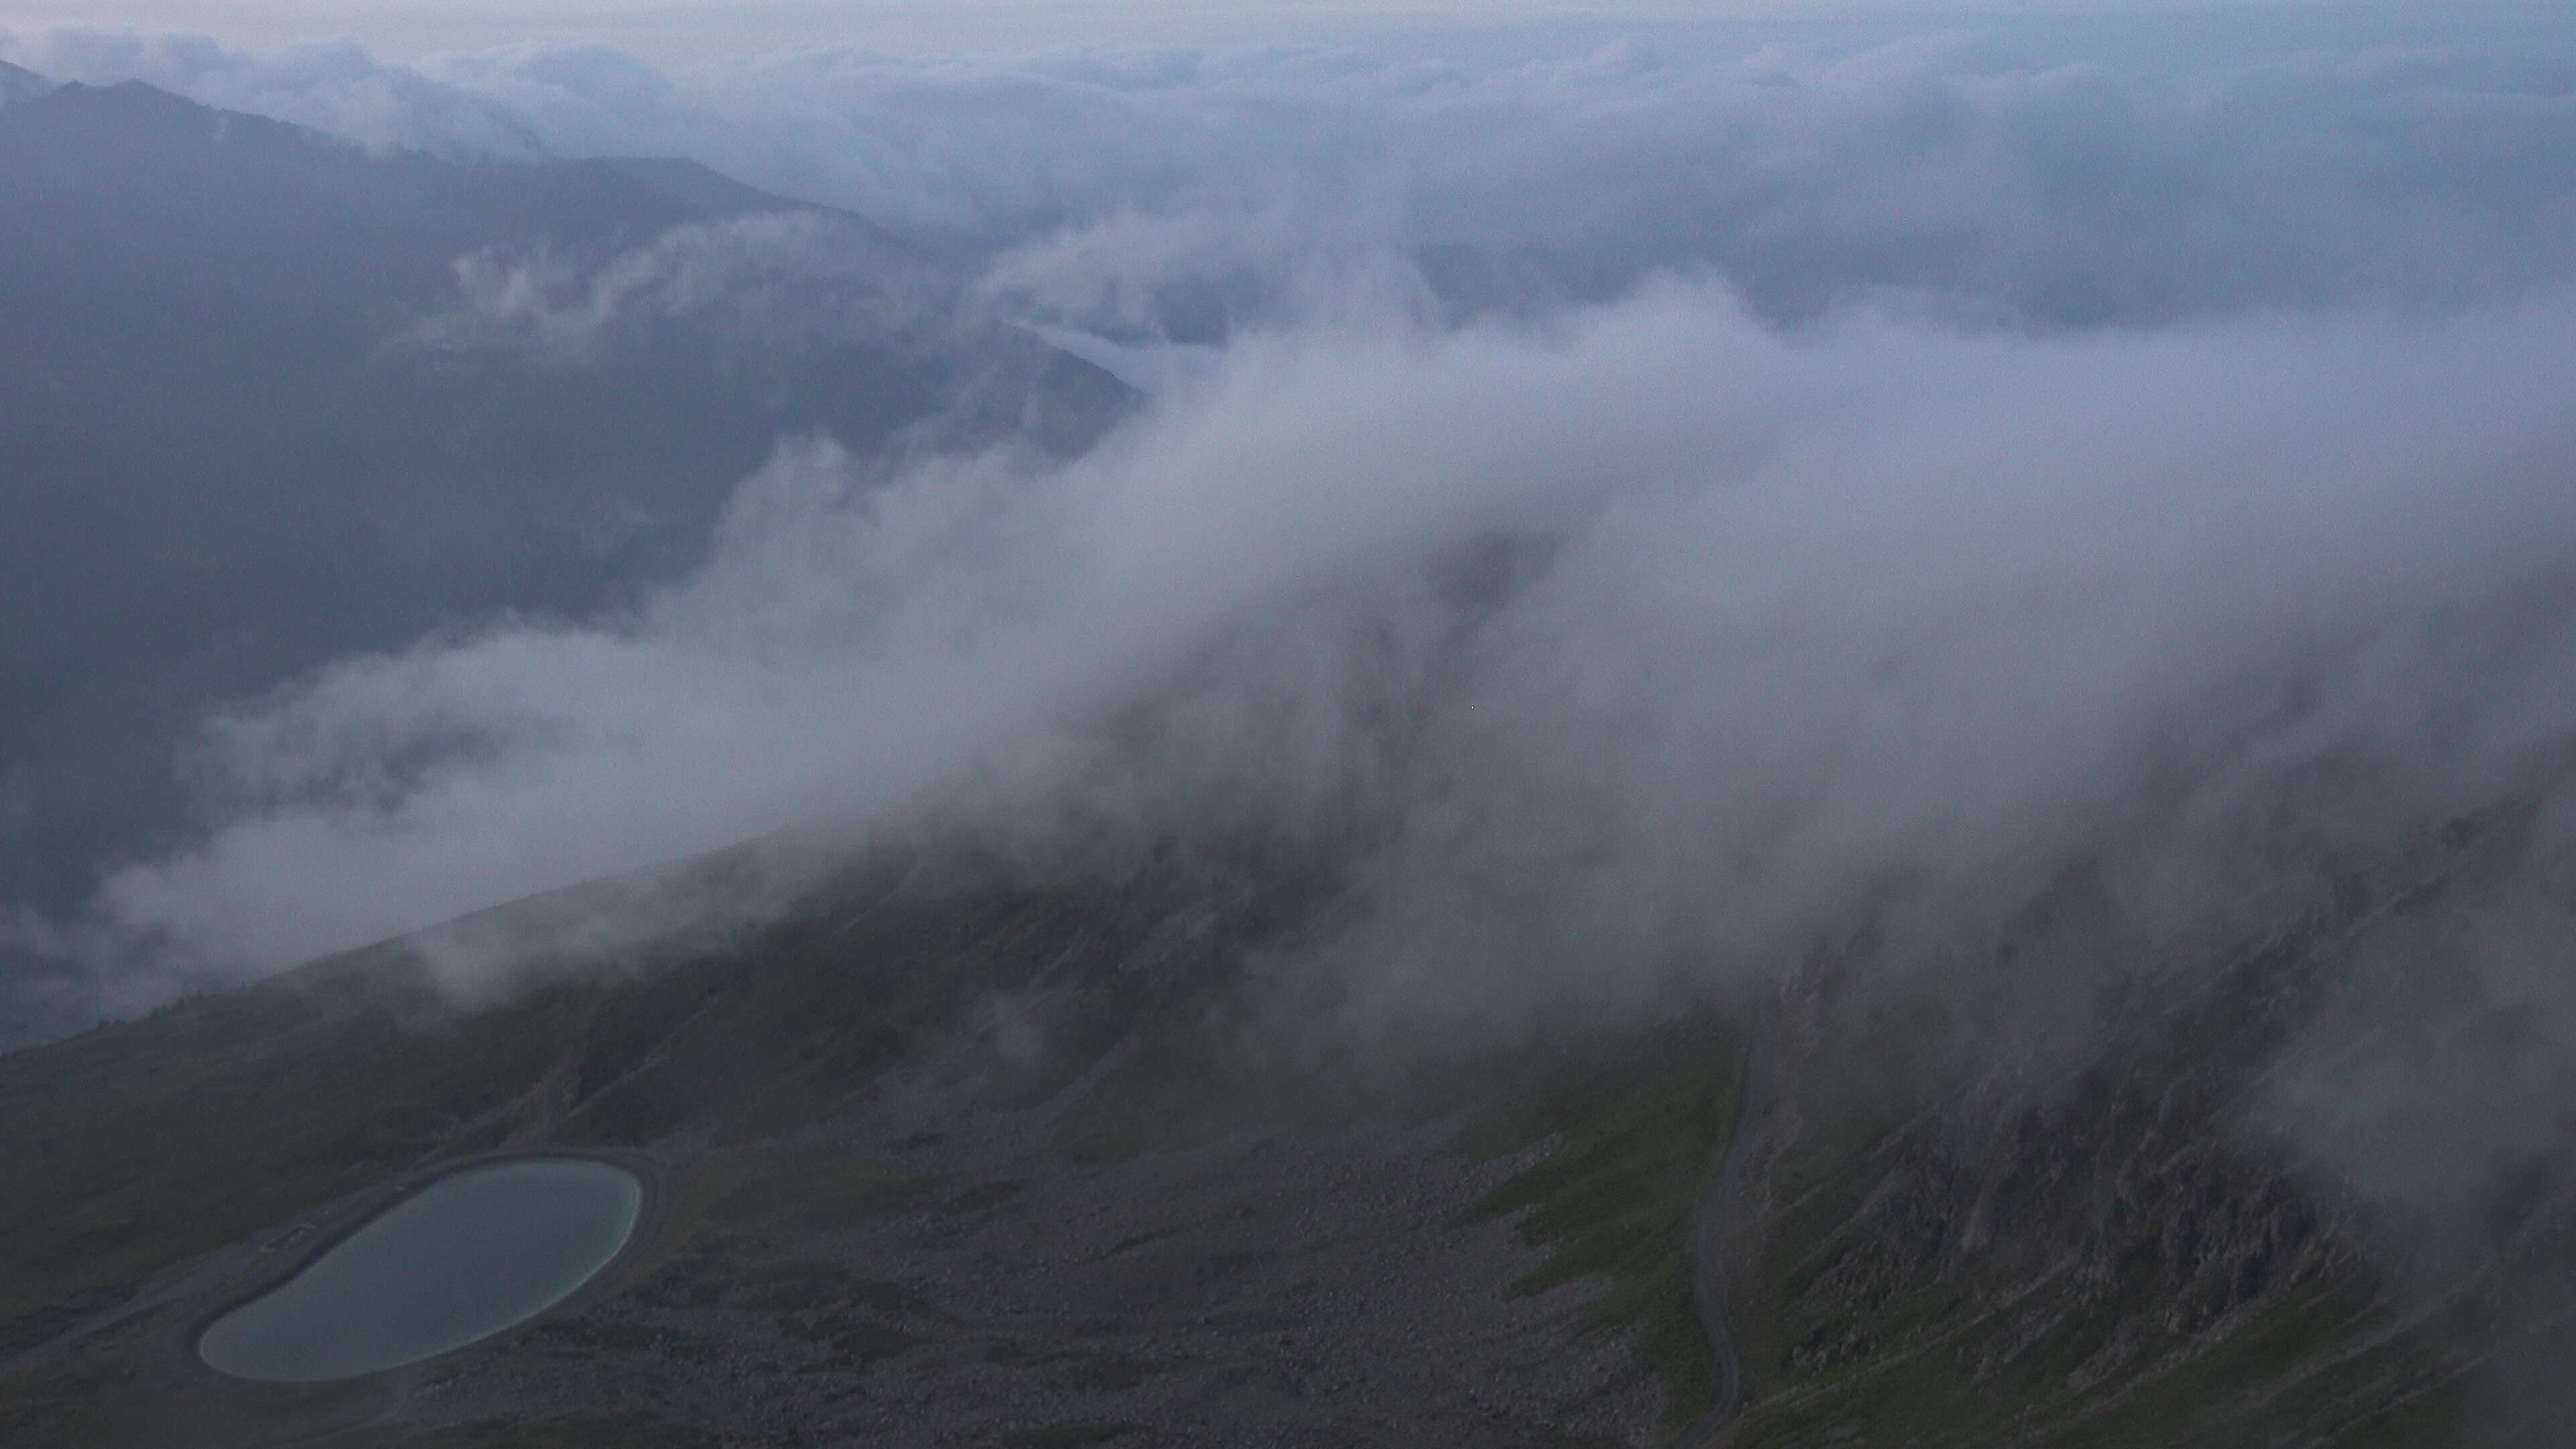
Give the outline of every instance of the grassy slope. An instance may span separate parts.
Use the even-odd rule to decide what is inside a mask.
[[[1739,1046],[1732,1034],[1713,1022],[1698,1022],[1616,1043],[1551,1067],[1546,1079],[1469,1131],[1469,1150],[1491,1154],[1549,1139],[1554,1150],[1491,1194],[1479,1209],[1485,1216],[1519,1212],[1524,1236],[1555,1251],[1525,1285],[1532,1292],[1590,1276],[1609,1284],[1593,1310],[1604,1327],[1632,1334],[1670,1393],[1668,1419],[1677,1425],[1706,1409],[1713,1391],[1711,1351],[1693,1302],[1684,1253],[1712,1165],[1725,1146],[1737,1108]]]
[[[1000,888],[971,874],[931,881],[892,866],[771,929],[647,976],[579,975],[471,1014],[454,1014],[380,952],[0,1061],[0,1263],[0,1354],[198,1257],[428,1159],[491,1146],[515,1128],[560,1141],[640,1144],[689,1125],[714,1129],[718,1143],[678,1184],[678,1215],[705,1228],[646,1279],[664,1293],[770,1293],[706,1256],[729,1230],[874,1214],[937,1190],[847,1160],[822,1173],[768,1140],[826,1113],[987,996],[1087,982],[1061,1026],[1096,1046],[1124,1024],[1184,1021],[1224,950],[1202,943],[1179,970],[1152,970],[1176,909],[1171,899]],[[2576,1258],[2561,1239],[2535,1235],[2494,1267],[2490,1289],[2413,1320],[2350,1261],[2323,1255],[2211,1319],[2193,1306],[2194,1281],[2112,1254],[2106,1271],[2050,1271],[1955,1251],[1956,1220],[1902,1213],[1935,1167],[1884,1119],[1818,1113],[1773,1172],[1767,1274],[1773,1293],[1738,1325],[1754,1354],[1756,1400],[1735,1441],[1742,1449],[1833,1442],[1848,1434],[1929,1448],[2020,1443],[2078,1449],[2289,1443],[2384,1449],[2457,1443],[2459,1361],[2506,1317],[2505,1287]],[[1468,1132],[1470,1150],[1495,1154],[1552,1138],[1555,1148],[1483,1204],[1558,1251],[1531,1289],[1586,1275],[1607,1280],[1595,1309],[1604,1328],[1633,1334],[1669,1384],[1677,1422],[1707,1402],[1709,1361],[1683,1269],[1688,1227],[1736,1109],[1738,1044],[1721,1025],[1703,1022],[1516,1060],[1517,1085]],[[0,1441],[113,1437],[121,1361],[111,1357],[0,1385]],[[2076,1141],[2172,1083],[2181,1065],[2152,1055],[2063,1127]],[[477,1443],[653,1443],[653,1426],[606,1419]],[[1202,1070],[1176,1026],[1127,1069],[1158,1081]],[[1069,1119],[1102,1152],[1144,1117],[1122,1109],[1115,1123]],[[69,1418],[31,1419],[37,1399],[87,1405]],[[2187,1043],[2184,1057],[2236,1049],[2225,1032]]]
[[[496,1145],[515,1126],[564,1142],[637,1145],[696,1121],[743,1140],[797,1125],[843,1101],[928,1030],[952,1021],[981,994],[1021,982],[1065,950],[1112,951],[1150,925],[1039,892],[981,893],[972,884],[923,886],[862,913],[810,913],[648,975],[581,972],[467,1012],[445,1005],[399,952],[380,948],[0,1060],[0,1252],[0,1352],[169,1268],[384,1179],[407,1165]]]
[[[10,1356],[176,1277],[204,1256],[381,1183],[409,1167],[517,1141],[640,1146],[683,1128],[715,1135],[675,1182],[675,1218],[714,1225],[789,1179],[801,1212],[868,1211],[889,1186],[781,1173],[768,1140],[838,1109],[931,1035],[951,1030],[992,994],[1039,990],[1069,972],[1091,979],[1063,1033],[1097,1047],[1108,1026],[1153,1015],[1164,1001],[1214,981],[1219,948],[1161,953],[1166,970],[1129,969],[1171,911],[1156,897],[1002,885],[968,866],[929,875],[900,860],[878,862],[829,887],[778,924],[650,971],[577,970],[495,1004],[457,1011],[394,949],[365,952],[0,1060],[0,1264],[0,1443],[148,1440],[168,1414],[202,1413],[211,1444],[222,1406],[136,1405],[121,1387],[161,1352],[138,1326],[102,1335],[83,1354],[6,1369]]]
[[[259,988],[187,1003],[140,1022],[0,1059],[0,1182],[0,1258],[13,1266],[0,1288],[0,1351],[97,1304],[149,1275],[372,1183],[440,1148],[458,1124],[502,1111],[532,1086],[577,1032],[579,993],[558,989],[460,1023],[443,1019],[414,979],[352,960]]]

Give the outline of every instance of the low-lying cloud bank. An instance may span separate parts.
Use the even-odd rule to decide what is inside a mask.
[[[1352,325],[1249,336],[1091,457],[1049,468],[1012,453],[941,460],[884,478],[825,443],[791,443],[735,498],[707,567],[631,616],[575,626],[504,625],[341,666],[214,722],[194,758],[212,827],[198,845],[115,872],[99,894],[98,941],[180,971],[250,975],[524,894],[718,847],[794,822],[866,823],[944,797],[1001,834],[1263,831],[1366,853],[1377,889],[1369,945],[1390,1002],[1514,1013],[1564,993],[1642,1001],[1675,966],[1752,973],[1857,918],[1895,911],[1953,938],[1998,929],[2075,856],[2148,833],[2176,845],[2141,886],[2261,908],[2235,835],[2301,776],[2330,766],[2352,787],[2306,802],[2315,839],[2367,841],[2520,791],[2575,731],[2576,316],[2563,306],[2450,322],[2270,319],[2040,340],[1861,314],[1784,336],[1709,284],[1673,283],[1531,326]]]
[[[2308,52],[2193,66],[2024,60],[1995,36],[1735,51],[1670,43],[1437,64],[1310,48],[929,61],[835,51],[672,75],[602,51],[540,48],[388,68],[347,47],[246,55],[204,43],[66,33],[0,49],[59,76],[151,81],[382,144],[497,155],[676,153],[893,228],[771,217],[689,230],[587,270],[541,256],[461,258],[459,304],[419,338],[526,344],[583,367],[637,318],[723,308],[744,330],[935,325],[920,308],[965,306],[1121,359],[1156,395],[1106,446],[1067,464],[1015,447],[890,461],[794,438],[737,495],[701,569],[625,614],[576,622],[469,621],[402,654],[354,659],[213,719],[188,754],[202,829],[108,874],[86,919],[21,930],[98,962],[115,1008],[802,823],[857,830],[931,809],[1029,849],[1250,831],[1353,858],[1365,906],[1337,943],[1361,1017],[1505,1027],[1573,1001],[1610,1010],[1765,973],[1861,922],[1923,961],[1993,943],[2078,862],[2122,859],[2123,923],[2179,953],[2249,927],[2323,868],[2506,798],[2557,808],[2557,757],[2576,728],[2576,45]],[[2497,954],[2497,990],[2534,992],[2576,1040],[2576,988],[2527,952]],[[871,311],[886,273],[916,276],[894,320]]]

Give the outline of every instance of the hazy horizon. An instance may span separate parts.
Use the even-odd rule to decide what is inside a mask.
[[[358,11],[317,0],[116,0],[67,8],[35,0],[0,15],[0,41],[24,44],[61,29],[206,37],[226,45],[264,49],[356,44],[395,62],[532,44],[599,45],[681,65],[740,60],[771,52],[840,46],[926,54],[951,51],[1009,52],[1094,45],[1347,44],[1445,49],[1600,43],[1623,34],[1682,34],[1729,30],[1749,45],[1780,36],[1813,39],[1835,31],[1973,29],[2000,23],[2039,29],[2144,20],[2193,27],[2233,24],[2345,39],[2379,26],[2429,39],[2471,23],[2555,18],[2543,0],[2487,0],[2466,6],[2436,6],[2424,0],[2131,0],[2101,5],[2058,0],[1511,0],[1499,5],[1431,0],[993,0],[966,6],[890,0],[849,5],[793,0],[715,7],[694,3],[607,7],[576,0],[505,7],[379,3]]]

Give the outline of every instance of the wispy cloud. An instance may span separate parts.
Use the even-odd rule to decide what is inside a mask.
[[[455,303],[417,325],[412,340],[431,347],[511,346],[529,348],[570,363],[594,362],[640,329],[680,321],[712,321],[717,332],[749,345],[906,336],[945,326],[955,317],[955,285],[851,220],[820,212],[783,210],[675,228],[646,245],[600,261],[582,261],[541,250],[526,255],[479,251],[457,259]]]

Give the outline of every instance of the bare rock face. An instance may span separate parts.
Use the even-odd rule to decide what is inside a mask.
[[[2387,941],[2468,907],[2498,874],[2521,868],[2513,830],[2451,834],[2315,900],[2217,968],[2125,998],[2170,1003],[2159,1011],[2108,1012],[2080,1052],[2017,1053],[2009,1024],[1946,1038],[1983,1043],[1907,1080],[1947,1084],[1917,1095],[1851,1088],[1875,1063],[1924,1052],[1909,1036],[1931,1013],[1873,998],[1891,989],[1819,969],[1783,992],[1776,1107],[1758,1123],[1731,1329],[1747,1348],[1753,1392],[1733,1444],[2517,1444],[2533,1416],[2576,1427],[2537,1390],[2497,1390],[2498,1365],[2526,1360],[2576,1295],[2564,1246],[2576,1215],[2564,1172],[2531,1164],[2479,1199],[2480,1234],[2435,1240],[2405,1204],[2344,1172],[2283,1105],[2323,1051],[2352,1055],[2354,1021],[2385,1035],[2426,987],[2426,970],[2376,978],[2352,965]]]

